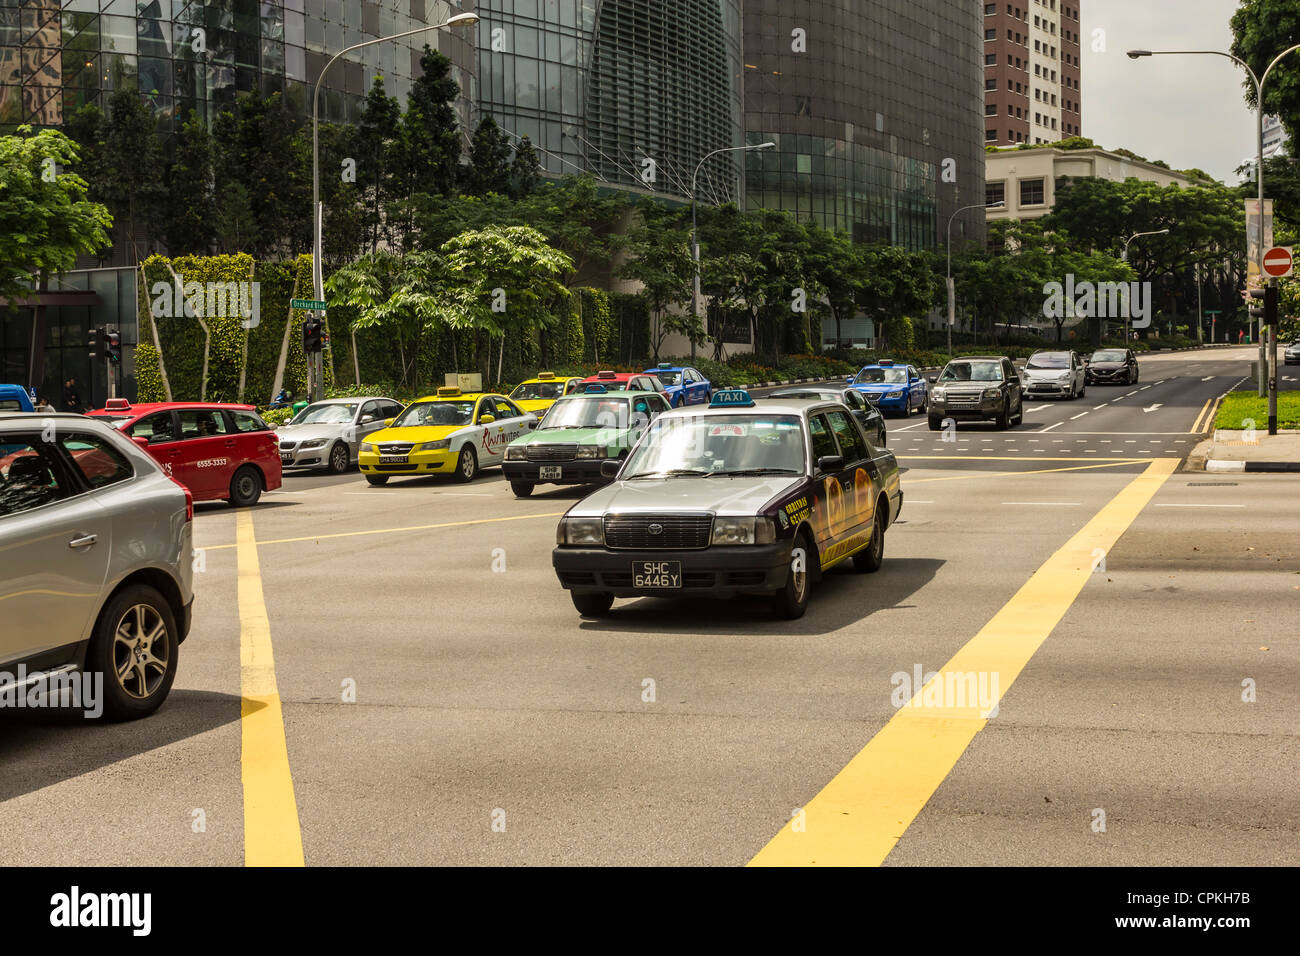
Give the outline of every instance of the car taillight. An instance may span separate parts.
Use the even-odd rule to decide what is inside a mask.
[[[188,523],[193,520],[193,498],[192,493],[188,487],[173,477],[170,473],[165,476],[179,487],[185,493],[186,507],[186,519]]]

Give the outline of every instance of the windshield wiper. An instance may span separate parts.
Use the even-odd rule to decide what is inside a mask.
[[[739,469],[710,472],[709,476],[723,475],[730,476],[749,476],[772,475],[777,474],[794,475],[801,474],[798,470],[786,468],[758,467],[760,468]]]
[[[664,471],[645,473],[630,476],[629,480],[648,478],[683,477],[692,476],[707,476],[713,473],[707,471],[691,469],[673,469]]]

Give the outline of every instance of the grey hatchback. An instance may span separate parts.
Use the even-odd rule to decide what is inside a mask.
[[[17,693],[55,678],[90,677],[102,682],[102,713],[117,720],[151,714],[166,699],[177,672],[178,648],[189,632],[193,604],[192,495],[166,474],[146,451],[106,424],[78,415],[0,413],[0,674],[0,700],[11,702]]]

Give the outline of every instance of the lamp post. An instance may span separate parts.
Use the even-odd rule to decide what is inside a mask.
[[[479,19],[478,13],[469,12],[457,14],[440,24],[423,26],[415,29],[392,35],[368,40],[345,48],[331,57],[322,69],[315,84],[312,103],[312,162],[313,286],[315,298],[319,301],[324,300],[322,252],[323,243],[322,236],[323,214],[319,200],[319,159],[318,134],[319,94],[324,77],[333,63],[346,54],[367,46],[404,38],[420,33],[449,27],[476,23]],[[313,374],[312,400],[319,400],[323,389],[323,369],[315,369],[316,360],[312,360],[312,365],[308,371]]]
[[[957,209],[950,217],[947,226],[947,274],[946,281],[948,310],[947,333],[948,357],[952,359],[952,331],[955,320],[955,288],[951,273],[951,227],[956,215],[967,210],[977,208],[991,209],[1005,207],[1005,201],[1001,200],[992,203],[972,204]]]
[[[761,150],[775,148],[776,143],[770,141],[765,143],[715,149],[705,155],[696,166],[693,174],[691,186],[691,207],[692,221],[691,240],[694,275],[693,280],[692,315],[698,328],[699,322],[700,272],[700,261],[696,222],[696,190],[698,173],[705,162],[713,156],[724,152]],[[696,343],[692,335],[690,352],[692,363],[696,360]]]
[[[1264,243],[1263,125],[1263,89],[1269,75],[1275,65],[1286,55],[1300,49],[1300,44],[1296,44],[1278,54],[1269,64],[1262,76],[1258,76],[1245,61],[1227,52],[1210,50],[1170,51],[1128,50],[1127,57],[1134,59],[1156,55],[1216,55],[1228,58],[1243,68],[1251,78],[1256,87],[1257,161],[1256,170],[1258,206],[1258,272],[1261,282],[1265,281],[1263,261],[1266,251]],[[1277,403],[1276,338],[1270,323],[1270,345],[1268,357],[1268,426],[1270,435],[1277,435]],[[1261,328],[1260,343],[1260,375],[1264,375],[1264,342]]]
[[[1159,230],[1146,232],[1139,232],[1128,237],[1125,241],[1121,257],[1121,261],[1128,263],[1128,249],[1129,245],[1134,239],[1146,236],[1165,234],[1169,233],[1169,228]],[[1131,334],[1130,323],[1130,316],[1125,315],[1125,347],[1127,348],[1129,344]]]

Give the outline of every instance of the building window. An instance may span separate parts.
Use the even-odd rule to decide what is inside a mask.
[[[997,141],[997,131],[994,129],[987,129],[986,132],[986,141]]]
[[[1041,90],[1037,88],[1034,89],[1035,99],[1037,100],[1041,100]]]
[[[997,82],[996,78],[986,78],[985,83],[985,91],[995,91],[997,88]]]
[[[985,16],[995,15],[997,11],[996,4],[985,4],[984,8],[984,12]]]
[[[998,108],[996,103],[985,104],[985,116],[995,116],[998,112]]]
[[[1044,201],[1044,180],[1040,179],[1022,180],[1019,185],[1020,196],[1019,201],[1020,206],[1042,205]]]
[[[1005,202],[1005,182],[1000,181],[986,183],[986,205],[990,205],[997,202]]]
[[[985,66],[995,66],[997,62],[996,54],[985,54]]]
[[[985,32],[985,41],[992,41],[996,39],[996,29],[987,29]]]

